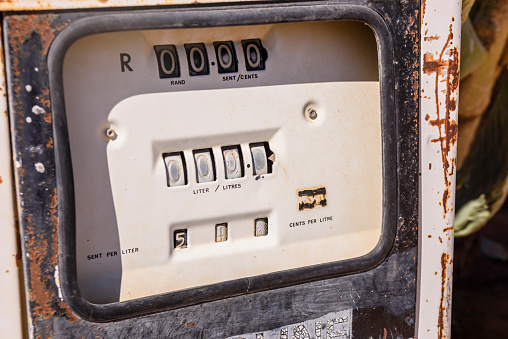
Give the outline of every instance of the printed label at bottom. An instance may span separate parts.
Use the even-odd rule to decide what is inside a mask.
[[[233,336],[225,339],[333,339],[350,339],[352,330],[352,310],[347,310],[345,311],[330,313],[320,318],[299,323],[288,325],[268,331],[251,333]]]

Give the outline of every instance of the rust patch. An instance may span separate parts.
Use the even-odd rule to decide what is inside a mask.
[[[445,213],[444,217],[446,217],[446,213],[448,209],[447,206],[448,199],[450,198],[451,194],[448,186],[448,188],[444,190],[442,198],[442,205],[444,208]]]
[[[424,41],[430,41],[439,40],[440,38],[440,37],[436,35],[434,36],[424,37]]]
[[[48,257],[50,261],[57,260],[57,252],[51,251],[47,239],[37,239],[37,238],[32,225],[28,225],[27,229],[30,236],[27,242],[28,245],[31,250],[30,253],[29,267],[30,285],[30,300],[33,311],[33,315],[43,319],[47,319],[51,317],[56,313],[52,306],[52,300],[56,298],[56,296],[53,289],[47,287],[45,283],[41,283],[40,278],[51,276],[55,273],[50,270],[50,266],[46,265],[45,262]]]
[[[58,297],[54,289],[47,285],[55,272],[55,267],[58,263],[58,241],[57,216],[56,189],[55,187],[51,198],[50,209],[51,214],[50,219],[54,226],[51,231],[51,244],[45,237],[39,237],[32,224],[30,217],[28,221],[27,229],[30,236],[27,240],[27,244],[30,249],[29,271],[30,279],[30,301],[32,305],[33,315],[41,319],[47,319],[55,315],[57,311],[52,304]],[[76,318],[66,307],[64,309],[71,320]],[[62,301],[61,306],[67,306]]]
[[[324,207],[327,207],[326,187],[315,187],[317,188],[312,188],[300,190],[297,191],[298,203],[298,211],[302,211],[306,209],[312,209],[319,206]]]
[[[413,53],[418,54],[420,46],[419,42],[419,38],[417,32],[413,27],[420,13],[416,10],[414,12],[414,16],[409,16],[409,21],[404,33],[412,43],[412,49]],[[413,99],[414,101],[418,101],[419,97],[420,86],[419,77],[419,72],[415,70],[412,74],[405,79],[409,82],[412,81]],[[416,61],[411,66],[416,69],[419,69],[419,65]],[[395,90],[399,86],[395,85]]]
[[[4,183],[3,182],[3,180],[1,176],[0,177],[0,184]]]
[[[53,148],[53,138],[51,137],[49,137],[49,139],[47,143],[46,142],[46,147],[49,148]]]
[[[187,324],[186,322],[186,327],[189,328],[191,328],[195,326],[196,324],[193,322],[188,322]]]
[[[423,20],[425,16],[426,6],[426,0],[422,0],[421,3],[421,13],[420,24],[420,28],[423,24]]]
[[[442,204],[444,211],[443,217],[445,218],[448,211],[447,202],[451,195],[450,190],[451,181],[450,177],[454,174],[456,157],[449,158],[449,154],[453,146],[456,144],[458,128],[457,121],[451,119],[451,112],[457,110],[456,99],[459,81],[459,55],[457,47],[448,48],[453,38],[452,26],[450,23],[449,33],[448,37],[438,58],[436,58],[430,53],[424,54],[422,70],[425,74],[430,75],[435,74],[435,88],[436,114],[437,116],[435,120],[428,120],[431,125],[439,128],[439,138],[431,140],[440,144],[443,167],[444,179],[446,188],[443,193]],[[444,82],[447,87],[441,91],[445,94],[445,106],[444,115],[441,109],[439,97],[440,87],[440,82]],[[445,52],[449,49],[448,57],[445,58]]]
[[[79,318],[70,310],[65,302],[61,301],[59,304],[60,308],[64,310],[67,317],[70,322],[75,322],[79,320]]]
[[[67,22],[59,26],[54,28],[51,26],[51,22],[54,15],[48,15],[44,16],[36,15],[25,15],[23,16],[14,16],[10,18],[10,26],[9,28],[10,38],[16,45],[20,45],[24,42],[29,39],[32,33],[37,33],[41,38],[43,44],[42,49],[43,55],[47,55],[50,45],[55,37],[55,31],[60,31],[67,26]]]
[[[438,338],[445,338],[444,327],[444,318],[448,311],[447,307],[445,304],[445,299],[446,285],[448,265],[449,260],[449,256],[445,251],[441,257],[441,291],[440,302],[438,322]]]
[[[57,33],[66,27],[68,23],[64,23],[56,27],[52,27],[51,23],[53,19],[54,15],[47,15],[43,16],[37,15],[25,15],[23,16],[14,16],[9,19],[9,35],[10,42],[13,46],[13,53],[21,53],[21,47],[31,38],[32,34],[37,34],[42,42],[41,55],[47,55],[49,48]],[[38,98],[41,107],[46,111],[42,114],[42,118],[46,123],[51,124],[52,116],[50,109],[49,89],[45,88],[41,90],[41,94]],[[21,69],[19,63],[19,58],[12,58],[12,68],[17,79],[19,78]],[[21,93],[23,89],[24,85],[17,81],[14,84],[14,89],[16,93]],[[23,119],[22,114],[17,117]]]
[[[57,197],[56,188],[54,188],[52,196],[51,195],[50,211],[52,215],[52,216],[56,217],[57,211],[57,205],[58,205],[57,201]]]

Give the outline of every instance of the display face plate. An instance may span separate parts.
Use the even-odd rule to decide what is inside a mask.
[[[272,273],[362,257],[372,251],[380,241],[383,231],[383,138],[377,46],[373,31],[362,22],[337,21],[229,27],[132,31],[98,34],[79,39],[66,52],[63,68],[63,90],[73,172],[76,224],[76,269],[80,292],[87,301],[100,304],[127,300]],[[256,166],[255,145],[264,147],[268,169]],[[229,179],[227,166],[241,166],[240,173]],[[200,168],[199,155],[205,155],[210,167]],[[216,42],[227,42],[228,52],[218,48]],[[234,148],[228,165],[224,151]],[[202,182],[198,173],[206,173],[208,180]],[[262,45],[248,48],[253,41]]]

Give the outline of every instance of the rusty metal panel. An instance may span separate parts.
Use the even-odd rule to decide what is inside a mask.
[[[419,302],[418,333],[420,338],[450,338],[453,247],[453,231],[455,208],[455,185],[458,123],[458,99],[461,14],[461,1],[442,2],[428,0],[422,1],[421,50],[421,87],[420,91],[421,155],[421,208],[420,233]]]
[[[418,194],[419,100],[419,69],[420,9],[418,1],[406,1],[383,3],[376,1],[360,1],[354,4],[368,7],[377,13],[386,26],[393,44],[393,67],[383,70],[390,74],[389,86],[394,108],[391,118],[396,121],[397,131],[393,141],[396,146],[396,156],[392,159],[397,166],[396,199],[386,199],[385,204],[396,210],[396,231],[392,246],[385,260],[376,267],[366,271],[247,294],[170,310],[162,309],[153,314],[136,316],[136,311],[128,318],[115,321],[93,322],[78,316],[70,306],[62,290],[62,273],[61,263],[67,260],[61,250],[61,230],[69,225],[59,223],[59,195],[64,194],[56,178],[55,158],[63,154],[55,153],[51,94],[48,70],[47,55],[53,40],[70,25],[85,17],[105,15],[101,11],[14,14],[5,16],[8,72],[9,107],[13,130],[14,157],[17,163],[16,172],[26,288],[28,292],[28,324],[31,337],[179,337],[221,338],[252,333],[266,334],[278,328],[282,334],[286,328],[294,335],[304,336],[302,327],[308,322],[338,324],[335,319],[351,319],[352,337],[410,338],[415,336],[415,311],[418,247],[419,198]],[[316,20],[320,3],[298,3],[308,13],[307,20]],[[143,304],[135,301],[128,305],[135,310]],[[237,10],[252,9],[253,5],[238,5]],[[31,91],[26,91],[26,85],[31,85]],[[342,2],[327,4],[341,6]],[[276,5],[264,5],[260,9]]]

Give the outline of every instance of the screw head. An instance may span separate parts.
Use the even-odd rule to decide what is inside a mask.
[[[316,119],[318,115],[316,110],[312,108],[308,108],[307,110],[307,114],[309,118],[309,119],[314,120]]]
[[[115,140],[117,136],[116,132],[111,128],[108,128],[105,133],[107,138],[111,140]]]

